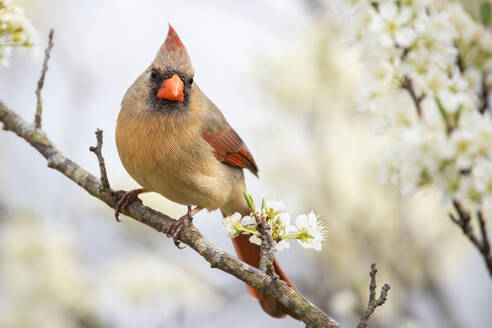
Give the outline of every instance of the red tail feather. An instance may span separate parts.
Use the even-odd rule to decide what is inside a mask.
[[[237,254],[240,259],[250,265],[258,268],[260,257],[260,247],[249,242],[249,236],[244,235],[240,235],[232,240]],[[295,319],[299,319],[297,315],[281,304],[274,300],[271,296],[263,294],[259,291],[248,285],[247,287],[249,292],[254,298],[258,299],[263,310],[268,314],[276,318],[281,318],[288,314]],[[286,281],[291,287],[296,289],[280,268],[276,260],[274,260],[274,266],[276,272],[282,280]]]

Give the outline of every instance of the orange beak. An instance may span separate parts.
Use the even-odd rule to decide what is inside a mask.
[[[158,90],[157,94],[157,98],[183,102],[184,100],[184,83],[177,74],[173,74],[171,78],[164,80],[161,86]]]

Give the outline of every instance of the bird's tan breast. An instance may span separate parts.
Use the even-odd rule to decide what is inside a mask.
[[[212,210],[222,206],[230,194],[230,186],[227,182],[231,173],[229,168],[216,160],[212,153],[212,148],[201,138],[200,121],[191,117],[186,119],[150,112],[133,112],[129,109],[122,109],[118,118],[116,130],[116,142],[120,158],[125,168],[132,177],[145,188],[159,193],[171,200],[186,205],[198,205]]]

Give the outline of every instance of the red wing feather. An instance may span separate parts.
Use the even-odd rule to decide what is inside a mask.
[[[203,138],[213,147],[215,157],[220,161],[228,164],[234,166],[248,169],[257,176],[258,172],[257,166],[252,156],[247,147],[236,132],[231,127],[214,135],[208,132],[203,132]]]

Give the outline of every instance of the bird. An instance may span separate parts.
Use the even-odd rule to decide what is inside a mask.
[[[249,149],[237,133],[229,124],[222,113],[203,92],[194,80],[194,70],[186,48],[173,27],[169,24],[167,36],[153,61],[137,78],[125,93],[117,120],[115,136],[118,153],[123,166],[129,174],[141,187],[121,194],[115,212],[115,219],[133,201],[141,201],[137,195],[147,192],[155,192],[174,202],[187,206],[187,213],[174,222],[168,229],[167,234],[173,237],[175,243],[179,248],[179,236],[184,226],[191,225],[193,216],[203,209],[210,211],[220,209],[224,218],[238,212],[244,216],[251,212],[243,195],[246,190],[243,169],[247,169],[258,178],[258,167]],[[232,239],[238,258],[258,269],[260,257],[260,248],[250,242],[245,234]],[[272,317],[279,318],[289,315],[297,319],[297,315],[272,298],[247,285],[250,295],[259,300],[262,309]],[[275,260],[274,267],[280,278],[296,289]]]

